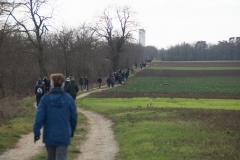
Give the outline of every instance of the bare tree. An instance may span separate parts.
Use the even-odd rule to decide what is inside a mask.
[[[126,7],[122,8],[116,8],[113,10],[110,8],[105,9],[101,16],[98,18],[100,18],[98,22],[96,24],[95,30],[98,36],[99,36],[105,39],[110,50],[110,57],[112,64],[112,68],[113,70],[117,70],[119,66],[120,54],[123,50],[124,43],[127,41],[132,39],[132,33],[137,30],[136,29],[138,25],[138,23],[134,20],[132,20],[134,16],[134,14],[129,7]],[[113,29],[115,25],[120,25],[115,27],[117,29]]]
[[[25,33],[29,40],[35,47],[37,50],[37,54],[34,55],[37,55],[40,72],[40,77],[47,75],[47,72],[45,68],[44,56],[43,51],[44,53],[44,47],[42,43],[43,41],[43,35],[47,32],[48,28],[48,20],[52,18],[53,10],[54,9],[52,9],[50,14],[46,16],[40,15],[40,11],[42,7],[43,9],[47,4],[47,0],[23,0],[22,2],[18,3],[13,2],[12,4],[14,9],[9,13],[21,28],[20,31]],[[23,20],[19,20],[21,19],[17,17],[17,13],[14,13],[15,9],[22,9],[25,14],[25,19]]]
[[[63,69],[65,74],[68,75],[70,75],[70,57],[74,50],[73,43],[74,43],[73,36],[73,30],[69,29],[68,29],[65,27],[64,26],[61,32],[60,30],[60,33],[55,35],[55,39],[58,43],[59,44],[60,50],[63,56],[62,60],[64,69]]]

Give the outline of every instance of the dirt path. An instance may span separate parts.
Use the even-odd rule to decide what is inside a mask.
[[[33,137],[34,137],[33,132],[30,133],[22,136],[22,137],[14,146],[6,151],[2,154],[0,156],[0,160],[25,160],[29,159],[35,155],[39,153],[44,149],[44,145],[41,140],[36,142],[36,144],[34,144]],[[36,104],[34,104],[34,107],[36,107]]]
[[[1,155],[0,154],[0,159],[3,160],[25,160],[29,159],[40,152],[44,149],[44,144],[41,142],[40,141],[35,144],[33,142],[33,137],[34,137],[32,132],[28,134],[23,136],[22,137],[18,143],[14,145],[15,146],[10,149],[9,149]]]
[[[85,111],[79,108],[78,111],[83,113],[88,119],[88,130],[87,140],[81,144],[80,148],[82,152],[77,159],[86,160],[112,160],[116,159],[118,151],[119,151],[117,142],[114,140],[114,136],[113,132],[111,128],[112,122],[103,116],[93,112],[89,111]],[[43,150],[45,145],[41,140],[36,142],[36,144],[33,143],[33,132],[22,136],[22,138],[11,148],[6,151],[0,155],[0,160],[27,160],[39,153]],[[90,92],[84,93],[76,98],[81,98],[86,96],[97,90],[95,90]]]
[[[112,122],[108,119],[101,115],[90,111],[86,111],[82,109],[78,108],[78,111],[82,113],[87,117],[88,121],[88,133],[86,141],[83,142],[80,147],[81,152],[82,152],[77,159],[78,160],[113,160],[117,159],[118,151],[119,153],[119,148],[117,143],[114,138],[114,134],[111,128],[112,126]],[[86,96],[95,91],[91,91],[93,92],[84,93],[77,97],[77,98],[81,98]]]
[[[117,157],[119,150],[117,142],[114,139],[114,134],[111,128],[112,124],[112,122],[101,115],[98,114],[90,111],[86,111],[81,109],[78,109],[78,111],[84,114],[88,119],[88,132],[87,139],[80,147],[81,152],[82,152],[77,159],[78,160],[113,160],[117,159]]]

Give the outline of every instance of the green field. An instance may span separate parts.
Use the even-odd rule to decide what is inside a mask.
[[[238,77],[230,77],[232,76],[225,77],[221,76],[217,76],[215,77],[133,77],[129,79],[125,84],[120,87],[112,88],[114,89],[107,90],[104,92],[158,92],[167,93],[165,92],[172,93],[182,93],[213,94],[239,94],[240,92],[240,76]],[[164,85],[167,84],[169,85]]]
[[[215,109],[236,110],[240,110],[240,100],[215,99],[198,99],[176,98],[99,98],[101,99],[93,98],[85,98],[83,99],[84,100],[80,99],[76,101],[79,102],[84,105],[88,104],[90,108],[102,113],[104,113],[110,109],[115,108],[146,108],[147,104],[149,104],[150,100],[152,100],[152,105],[156,108],[194,108],[211,109]]]
[[[203,160],[227,159],[236,160],[240,159],[240,100],[226,99],[201,99],[179,98],[109,98],[86,98],[77,100],[77,102],[82,108],[100,113],[111,119],[114,123],[114,130],[116,139],[120,147],[120,159],[127,160],[182,160],[186,159]],[[189,94],[210,94],[212,95],[223,94],[231,95],[240,94],[240,76],[208,76],[204,77],[132,77],[121,86],[103,91],[104,92],[111,92],[114,96],[114,92],[129,92],[135,96],[140,92],[168,93]],[[240,67],[168,67],[150,66],[146,71],[152,72],[151,69],[174,70],[240,70]],[[152,107],[146,107],[150,102],[152,99]]]
[[[147,69],[163,70],[240,70],[240,67],[171,67],[155,66],[149,66]]]
[[[95,111],[105,115],[115,122],[114,128],[116,139],[120,146],[120,158],[126,160],[137,160],[142,159],[146,160],[171,159],[240,159],[240,146],[239,142],[240,138],[239,118],[240,114],[240,100],[218,100],[204,99],[194,100],[196,99],[160,98],[152,99],[153,108],[146,108],[146,104],[150,102],[150,98],[134,98],[130,99],[114,98],[103,98],[99,99],[95,98],[86,98],[77,100],[77,103],[81,104],[82,108]]]

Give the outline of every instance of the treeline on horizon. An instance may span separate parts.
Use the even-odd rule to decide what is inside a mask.
[[[169,49],[165,50],[164,49],[160,50],[159,51],[159,55],[158,53],[157,59],[161,59],[163,61],[203,61],[224,60],[240,60],[240,37],[232,37],[228,39],[230,40],[228,41],[219,41],[218,44],[212,44],[208,43],[205,41],[199,41],[195,43],[191,44],[188,43],[184,44],[178,44],[170,47]]]
[[[101,38],[95,35],[92,35],[92,31],[85,26],[81,26],[81,27],[73,29],[64,28],[58,32],[51,34],[47,34],[42,42],[44,47],[44,65],[47,71],[49,77],[51,73],[63,73],[65,76],[74,75],[76,82],[79,77],[89,77],[90,83],[95,83],[98,76],[106,77],[114,71],[112,68],[109,51],[108,53],[109,48]],[[28,39],[23,33],[9,29],[0,32],[0,57],[1,55],[0,64],[0,97],[4,97],[17,94],[22,95],[34,94],[34,86],[38,78],[42,78],[44,77],[39,77],[38,50],[30,43]],[[138,64],[146,61],[146,59],[153,59],[157,55],[157,50],[152,54],[147,54],[148,47],[145,48],[135,42],[126,41],[120,54],[120,58],[118,68],[123,70],[133,67],[134,64]]]
[[[148,47],[144,48],[132,36],[139,26],[137,22],[133,20],[134,14],[129,7],[122,7],[106,8],[99,16],[95,24],[88,24],[82,23],[79,27],[73,28],[62,26],[55,29],[51,28],[51,21],[52,16],[45,16],[40,14],[41,7],[45,5],[46,1],[33,0],[26,3],[13,3],[6,0],[0,0],[1,7],[4,7],[4,10],[0,10],[0,61],[0,98],[16,96],[19,97],[25,97],[29,95],[34,95],[34,88],[37,80],[45,76],[49,77],[52,73],[63,73],[66,77],[73,75],[77,83],[79,77],[88,77],[90,82],[90,87],[97,82],[97,77],[100,76],[104,78],[116,71],[131,68],[136,64],[142,63],[149,59],[155,58],[158,50],[154,47],[154,53],[148,53]],[[25,13],[24,17],[18,18],[18,13]],[[119,23],[115,24],[116,18]]]

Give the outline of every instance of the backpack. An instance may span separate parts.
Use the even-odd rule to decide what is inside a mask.
[[[39,94],[43,94],[43,92],[42,85],[38,85],[37,92]]]

